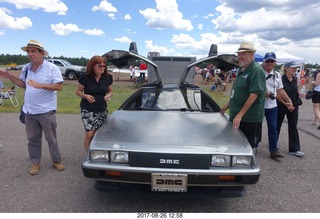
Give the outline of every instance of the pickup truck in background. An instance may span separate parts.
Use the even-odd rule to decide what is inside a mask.
[[[46,60],[58,66],[61,72],[62,76],[69,80],[77,80],[81,74],[86,72],[86,67],[84,66],[80,66],[71,64],[71,63],[66,60],[60,59],[48,59]]]

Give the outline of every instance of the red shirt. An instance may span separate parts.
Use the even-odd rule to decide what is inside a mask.
[[[141,63],[140,66],[140,70],[147,70],[147,65],[145,63]]]

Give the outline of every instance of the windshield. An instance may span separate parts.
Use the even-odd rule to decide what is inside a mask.
[[[169,111],[196,111],[215,112],[219,112],[220,110],[219,106],[206,94],[198,89],[186,88],[169,89],[155,88],[148,89],[143,89],[137,93],[124,104],[122,108],[125,110],[136,110]]]
[[[66,66],[70,66],[73,65],[69,62],[65,60],[62,60],[64,61],[60,61],[63,62]]]

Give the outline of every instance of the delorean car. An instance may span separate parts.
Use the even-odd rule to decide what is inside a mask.
[[[157,62],[138,54],[136,48],[128,51],[120,50],[113,50],[104,54],[107,62],[119,68],[123,67],[137,60],[142,60],[148,64],[148,75],[156,80],[142,86],[134,93],[115,111],[106,119],[103,125],[96,133],[82,164],[83,173],[85,177],[92,178],[95,182],[95,188],[102,191],[118,190],[125,191],[144,191],[174,193],[185,193],[200,192],[225,197],[240,197],[245,195],[245,187],[257,183],[260,176],[260,168],[250,145],[243,133],[238,129],[234,129],[232,123],[227,114],[221,114],[219,105],[205,92],[199,87],[186,81],[188,74],[193,74],[192,69],[203,62],[212,63],[215,67],[226,71],[237,67],[237,57],[232,54],[217,55],[217,52],[210,52],[208,57],[191,62],[181,69],[175,69],[171,74],[180,75],[179,80],[173,83],[169,81],[163,83],[161,76],[169,73],[160,71]],[[172,68],[168,69],[162,67],[161,70],[172,71]],[[166,59],[173,65],[172,60]],[[134,44],[129,48],[135,48]]]

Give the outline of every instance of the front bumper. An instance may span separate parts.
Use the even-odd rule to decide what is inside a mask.
[[[201,170],[203,169],[191,169],[149,168],[133,167],[113,165],[94,165],[90,163],[84,163],[82,166],[83,173],[85,177],[92,178],[101,181],[136,184],[140,184],[151,185],[151,176],[153,173],[174,174],[186,174],[188,177],[188,186],[202,187],[209,186],[241,186],[253,184],[257,183],[260,177],[260,170],[259,166],[254,169],[222,169],[216,168]],[[221,176],[234,176],[233,180],[221,180]],[[117,175],[111,174],[112,172],[117,173]]]

